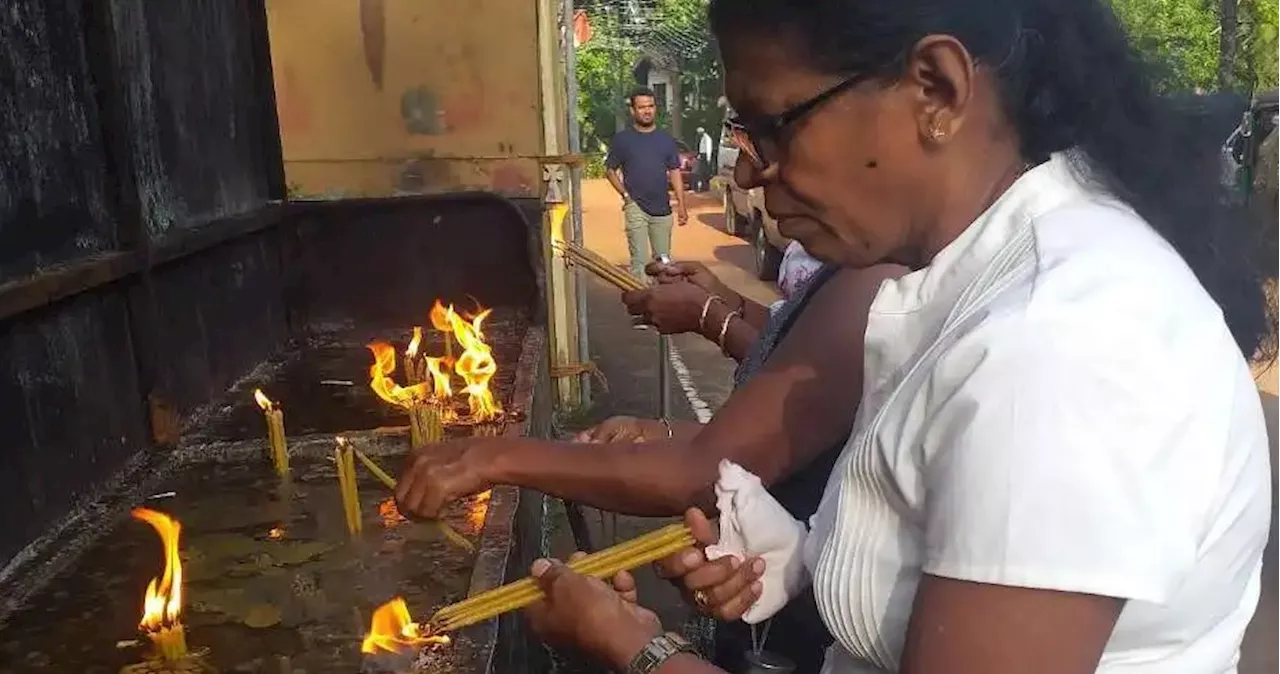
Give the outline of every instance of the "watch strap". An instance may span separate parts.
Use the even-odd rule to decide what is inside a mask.
[[[650,640],[645,646],[632,660],[625,670],[623,674],[650,674],[659,668],[669,659],[675,655],[681,653],[695,654],[695,650],[689,642],[676,633],[669,632],[658,636]]]

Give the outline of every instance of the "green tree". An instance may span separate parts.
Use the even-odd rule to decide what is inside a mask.
[[[682,127],[686,142],[692,142],[695,127],[702,126],[710,130],[718,129],[720,112],[716,105],[722,89],[718,56],[710,42],[706,18],[707,0],[648,0],[638,4],[644,8],[645,27],[642,31],[624,21],[629,4],[624,0],[594,0],[584,4],[593,28],[593,38],[576,50],[576,75],[579,89],[578,112],[584,153],[597,153],[618,129],[616,114],[627,91],[633,87],[632,68],[647,51],[662,51],[680,59],[680,92],[687,101],[692,96],[692,105],[683,106]],[[660,116],[660,123],[670,121]]]
[[[1224,3],[1219,0],[1112,0],[1112,4],[1137,47],[1166,68],[1160,83],[1163,90],[1172,91],[1229,89],[1247,91],[1255,86],[1260,89],[1275,88],[1277,76],[1276,29],[1277,6],[1273,0],[1228,0],[1224,21]],[[1236,34],[1234,42],[1221,40],[1224,24]],[[1226,64],[1226,77],[1219,77],[1219,69],[1224,51],[1230,62]],[[1229,11],[1233,6],[1235,10],[1234,22]]]

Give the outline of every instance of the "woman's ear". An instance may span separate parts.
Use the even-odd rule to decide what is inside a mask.
[[[922,142],[935,146],[945,144],[958,133],[964,124],[972,102],[976,68],[974,60],[962,43],[948,35],[928,35],[913,46],[901,83],[912,88],[915,99],[916,126]]]

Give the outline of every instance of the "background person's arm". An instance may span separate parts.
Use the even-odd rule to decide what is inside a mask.
[[[868,309],[881,280],[900,273],[897,268],[875,267],[867,270],[842,270],[816,294],[763,369],[732,394],[721,410],[692,440],[637,444],[580,445],[523,439],[499,441],[477,458],[490,472],[489,483],[520,485],[602,509],[636,515],[669,516],[682,514],[689,506],[714,507],[713,486],[721,459],[731,459],[771,484],[802,467],[820,453],[843,440],[851,427],[861,395],[863,339]]]
[[[676,198],[677,206],[677,224],[682,226],[688,223],[688,213],[686,201],[685,188],[680,170],[677,165],[677,168],[668,170],[668,179]]]
[[[611,186],[615,189],[625,204],[630,200],[625,188],[620,166],[615,168],[608,168],[606,171],[606,178]]]
[[[615,135],[610,144],[604,161],[605,165],[605,176],[608,182],[622,198],[624,205],[630,200],[625,187],[621,168],[623,163],[618,147],[619,136]]]
[[[669,147],[667,151],[666,162],[668,179],[676,198],[677,206],[677,224],[682,226],[687,224],[688,218],[685,190],[681,173],[681,160],[678,146],[673,136],[669,138]]]

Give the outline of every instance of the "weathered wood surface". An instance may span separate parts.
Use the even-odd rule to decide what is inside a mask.
[[[147,420],[157,408],[179,420],[281,345],[287,334],[275,235],[262,233],[281,222],[266,206],[281,179],[279,151],[264,140],[276,135],[273,103],[262,95],[271,88],[263,0],[13,0],[0,13],[0,254],[0,399],[6,410],[0,424],[7,445],[0,452],[0,508],[9,515],[0,527],[0,567],[53,522],[80,505],[134,453],[152,446]]]
[[[12,0],[0,14],[0,281],[7,281],[35,271],[108,250],[114,246],[114,235],[107,205],[105,163],[100,151],[99,116],[90,80],[83,36],[86,21],[81,0]]]
[[[157,2],[142,0],[111,0],[117,61],[129,117],[131,155],[143,216],[152,238],[160,241],[169,229],[200,227],[220,218],[242,214],[261,206],[269,199],[268,160],[263,156],[262,111],[258,78],[270,78],[270,64],[254,63],[253,31],[246,20],[254,3],[249,0],[192,0]]]

